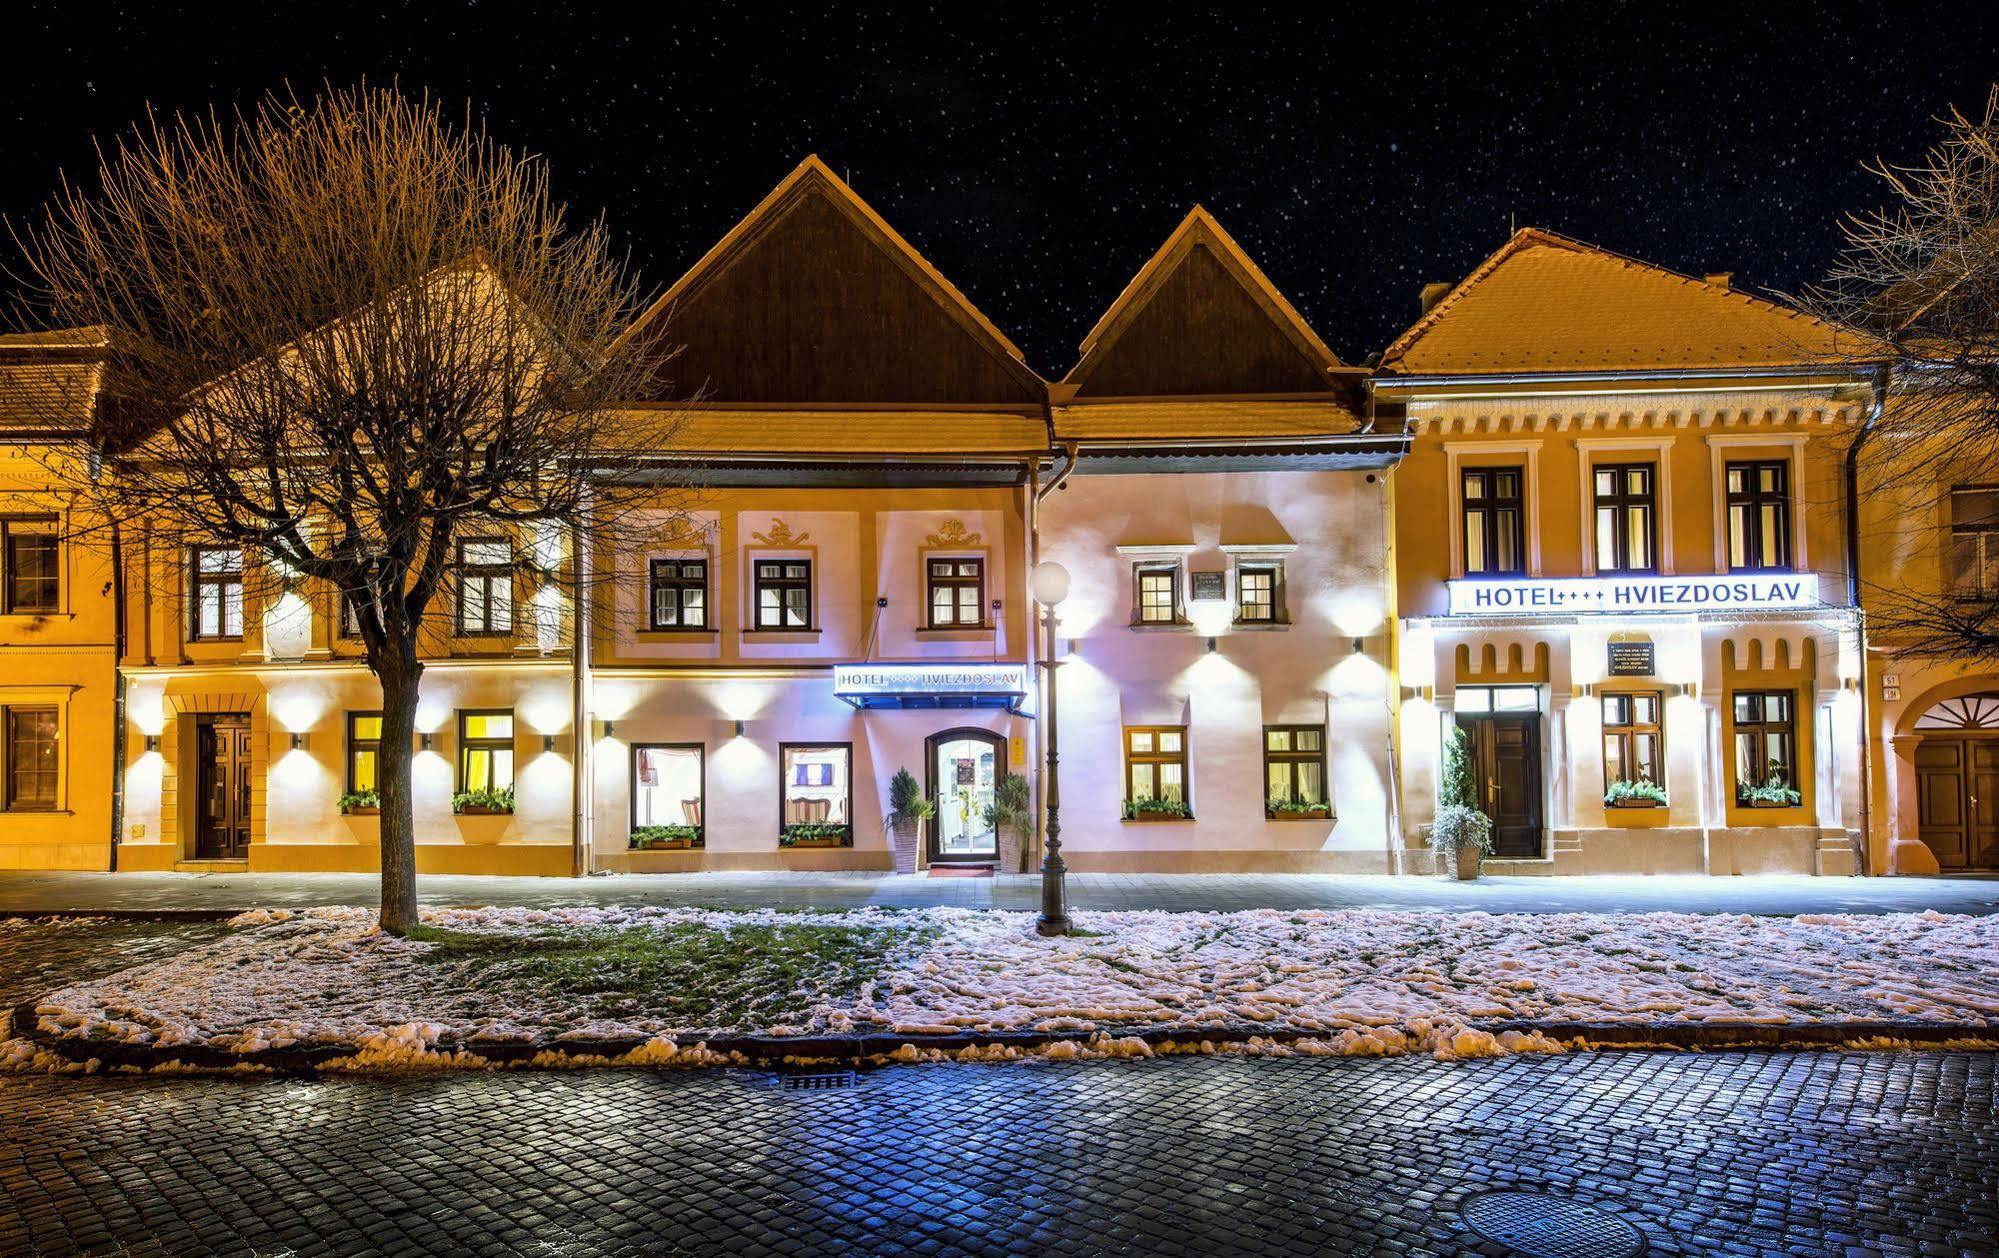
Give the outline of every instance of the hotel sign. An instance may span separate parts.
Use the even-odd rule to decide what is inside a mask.
[[[1494,579],[1458,579],[1447,582],[1451,615],[1679,614],[1708,611],[1778,610],[1820,607],[1816,574],[1770,575],[1678,576]]]
[[[963,708],[994,707],[1017,711],[1031,691],[1029,669],[1025,664],[917,664],[840,664],[834,667],[833,688],[835,696],[860,708]]]

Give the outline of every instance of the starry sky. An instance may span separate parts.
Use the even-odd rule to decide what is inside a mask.
[[[1999,74],[1999,6],[1979,2],[1866,4],[1533,2],[1476,6],[1420,1],[1273,7],[1266,16],[1250,5],[1031,6],[988,0],[899,5],[432,1],[386,4],[30,0],[8,23],[13,65],[0,80],[0,212],[32,215],[63,172],[88,172],[92,145],[144,113],[251,102],[275,85],[386,79],[473,105],[500,139],[549,157],[559,192],[578,212],[605,215],[652,287],[663,288],[808,152],[818,152],[1022,347],[1036,370],[1060,376],[1092,322],[1194,202],[1206,204],[1344,359],[1364,362],[1413,319],[1422,283],[1460,278],[1519,224],[1547,227],[1691,273],[1730,270],[1750,289],[1791,290],[1819,275],[1837,251],[1839,214],[1882,201],[1862,162],[1919,157],[1949,104],[1976,109]]]

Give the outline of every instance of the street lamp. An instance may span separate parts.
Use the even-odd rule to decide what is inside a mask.
[[[1066,906],[1066,865],[1060,853],[1057,696],[1056,607],[1067,596],[1071,576],[1061,563],[1049,560],[1034,567],[1030,580],[1032,595],[1044,610],[1048,629],[1047,674],[1047,737],[1046,838],[1042,868],[1042,909],[1036,928],[1042,936],[1068,935],[1072,929]]]

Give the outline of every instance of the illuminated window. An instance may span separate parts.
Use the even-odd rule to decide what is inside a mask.
[[[382,730],[382,716],[380,712],[348,712],[347,717],[347,793],[375,791],[379,789],[379,765]]]
[[[1140,564],[1134,568],[1134,622],[1142,624],[1170,624],[1179,621],[1178,566],[1169,564]]]
[[[812,621],[812,562],[804,559],[758,560],[753,566],[753,594],[755,601],[755,628],[764,630],[810,629]]]
[[[696,833],[683,836],[698,844],[704,815],[704,748],[699,744],[635,744],[632,749],[632,804],[631,825],[635,832],[645,828],[670,827],[691,827]]]
[[[513,555],[511,542],[503,538],[472,538],[459,541],[457,567],[457,631],[464,635],[497,635],[511,633],[513,604]]]
[[[851,843],[851,747],[847,744],[785,744],[780,744],[782,840]]]
[[[56,520],[50,517],[0,519],[0,561],[4,561],[4,610],[10,613],[44,613],[58,610],[60,595],[59,539]]]
[[[977,558],[932,559],[927,562],[927,597],[930,628],[979,627],[985,624],[984,561]]]
[[[1238,570],[1238,621],[1246,623],[1271,623],[1279,620],[1279,592],[1281,568],[1275,564],[1242,565]]]
[[[1463,469],[1461,476],[1462,518],[1464,570],[1467,576],[1495,576],[1520,575],[1525,571],[1524,522],[1522,492],[1524,473],[1519,467]]]
[[[1324,728],[1319,726],[1265,726],[1264,731],[1264,758],[1267,810],[1271,816],[1282,816],[1285,812],[1321,809],[1327,806]]]
[[[1595,560],[1598,573],[1647,573],[1656,571],[1654,548],[1656,513],[1653,466],[1647,465],[1610,465],[1592,469],[1595,517]]]
[[[1533,686],[1501,686],[1497,687],[1458,687],[1455,696],[1455,710],[1464,713],[1512,712],[1530,712],[1538,710],[1538,689]]]
[[[1601,702],[1606,785],[1617,782],[1663,784],[1661,706],[1662,698],[1659,692],[1634,692],[1604,695]]]
[[[1952,592],[1959,598],[1988,600],[1999,599],[1999,486],[1959,486],[1951,492],[1950,583]]]
[[[700,629],[708,627],[706,612],[708,565],[706,559],[654,559],[650,565],[650,629],[657,630]]]
[[[10,811],[48,811],[56,808],[58,777],[58,714],[54,707],[9,707],[4,709],[6,735],[4,753],[5,808]]]
[[[192,637],[197,640],[218,640],[241,639],[243,631],[243,552],[238,548],[196,547],[192,558],[193,612]]]
[[[1187,815],[1187,771],[1186,730],[1184,726],[1127,726],[1124,731],[1126,758],[1126,816],[1169,815]]]
[[[460,792],[488,790],[503,791],[512,789],[514,782],[514,716],[507,710],[486,711],[462,711],[458,713],[459,753],[458,788]]]
[[[1732,571],[1787,571],[1792,567],[1787,463],[1779,462],[1729,462],[1725,468],[1729,562]]]
[[[1794,806],[1802,801],[1796,785],[1796,764],[1795,695],[1788,691],[1737,692],[1732,696],[1735,751],[1736,802]]]

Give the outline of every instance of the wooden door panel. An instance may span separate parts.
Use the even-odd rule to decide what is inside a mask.
[[[1538,713],[1523,713],[1461,718],[1469,741],[1479,807],[1493,822],[1494,856],[1512,859],[1539,859],[1542,855],[1541,786]]]

